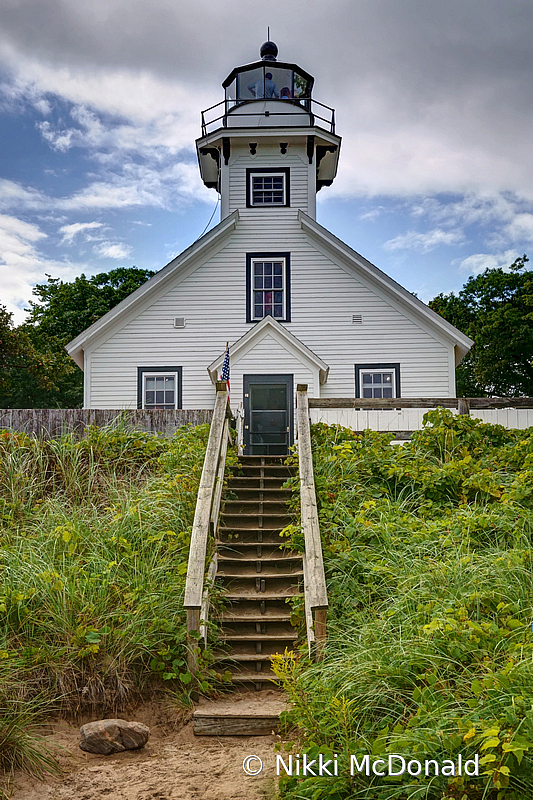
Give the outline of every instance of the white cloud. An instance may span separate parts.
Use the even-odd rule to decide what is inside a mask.
[[[533,213],[520,213],[515,215],[508,225],[507,230],[508,235],[514,240],[520,240],[529,242],[533,242]]]
[[[486,269],[507,268],[522,254],[512,248],[502,253],[493,254],[489,253],[481,253],[473,254],[462,260],[459,265],[460,270],[476,275],[478,275]]]
[[[64,225],[58,229],[63,234],[63,237],[60,244],[70,244],[79,233],[103,227],[103,223],[92,221],[94,222],[80,223],[75,223]]]
[[[102,242],[93,248],[93,251],[98,255],[106,258],[110,258],[119,260],[130,257],[132,251],[130,247],[120,243]]]
[[[434,229],[426,232],[421,232],[409,231],[385,242],[383,247],[389,251],[402,250],[413,250],[426,253],[441,245],[457,245],[464,241],[464,234],[460,231],[445,231],[441,229]]]
[[[0,210],[9,210],[14,208],[25,209],[32,209],[44,207],[43,202],[43,198],[40,192],[34,189],[25,187],[13,181],[0,178]]]
[[[68,280],[83,272],[86,265],[55,261],[47,258],[38,248],[37,243],[44,241],[47,235],[38,226],[7,215],[0,215],[0,304],[5,305],[13,315],[15,324],[20,324],[26,316],[23,310],[32,296],[32,286],[39,282],[43,282],[46,273]]]

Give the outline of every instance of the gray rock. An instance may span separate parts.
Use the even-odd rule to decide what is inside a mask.
[[[144,724],[137,722],[129,722],[122,719],[105,719],[83,725],[80,730],[81,739],[79,747],[87,752],[106,755],[127,750],[141,749],[146,743],[150,734],[149,728]]]

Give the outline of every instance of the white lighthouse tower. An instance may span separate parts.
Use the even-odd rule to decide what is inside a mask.
[[[316,213],[316,193],[324,186],[331,185],[336,173],[341,139],[336,135],[334,110],[312,98],[314,78],[295,64],[277,61],[278,47],[268,40],[260,48],[261,60],[234,69],[222,84],[225,91],[225,100],[202,113],[202,136],[196,143],[202,179],[207,187],[217,188],[221,195],[221,220],[238,208],[242,219],[250,219],[259,226],[284,224],[295,217],[299,208],[314,220]]]

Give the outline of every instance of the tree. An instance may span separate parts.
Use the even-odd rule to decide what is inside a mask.
[[[459,294],[439,295],[429,303],[430,307],[474,340],[474,345],[456,371],[458,396],[533,396],[533,271],[526,269],[528,258],[524,255],[516,260],[507,271],[502,269],[487,269],[478,276],[470,277]]]
[[[48,391],[53,385],[47,376],[48,368],[47,359],[37,352],[31,342],[27,333],[22,329],[13,327],[12,320],[12,315],[4,306],[0,306],[0,408],[21,407],[24,394],[24,387],[32,383],[42,391]]]
[[[70,408],[82,406],[83,400],[83,373],[67,354],[64,346],[149,279],[155,273],[149,270],[122,267],[88,278],[83,274],[71,282],[65,282],[47,275],[48,282],[34,286],[33,292],[39,302],[30,301],[29,316],[26,322],[16,329],[16,336],[28,348],[22,358],[24,365],[20,370],[12,373],[10,381],[10,393],[5,395],[3,405],[7,407],[57,407]],[[35,366],[29,367],[31,361]]]

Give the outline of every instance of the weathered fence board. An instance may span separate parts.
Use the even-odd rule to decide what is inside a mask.
[[[483,409],[499,409],[506,408],[529,409],[533,408],[533,397],[485,398],[408,398],[403,397],[386,399],[338,398],[309,398],[309,409],[319,408],[326,409],[332,408],[369,409],[384,409],[422,408],[426,410],[435,407],[456,408],[460,405],[464,405],[472,410]]]
[[[0,429],[11,429],[33,435],[57,438],[67,432],[82,436],[86,427],[92,425],[104,426],[118,424],[122,421],[126,426],[152,433],[161,433],[167,436],[173,435],[178,428],[184,425],[197,425],[210,422],[213,411],[208,409],[147,410],[92,409],[0,409]]]

